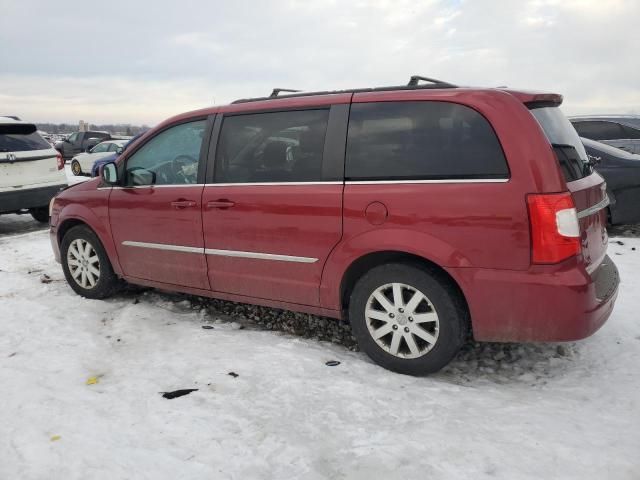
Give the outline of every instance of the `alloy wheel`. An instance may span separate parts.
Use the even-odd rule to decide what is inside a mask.
[[[439,318],[434,306],[424,294],[414,287],[401,283],[391,283],[380,286],[370,296],[367,302],[365,312],[366,324],[370,334],[379,347],[388,353],[399,358],[412,359],[424,356],[434,347],[437,341],[439,332]]]
[[[91,289],[95,287],[100,277],[100,263],[98,255],[93,246],[86,240],[79,238],[72,241],[68,248],[67,257],[67,264],[72,277],[77,284],[85,289]]]

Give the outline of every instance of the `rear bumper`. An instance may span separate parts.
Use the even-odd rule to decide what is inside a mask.
[[[474,338],[481,341],[525,342],[570,341],[586,338],[598,330],[610,316],[617,296],[619,280],[617,268],[608,255],[590,276],[576,258],[555,266],[536,266],[527,271],[514,271],[479,269],[451,269],[451,273],[458,281],[465,294],[470,309]]]
[[[0,213],[4,213],[13,212],[24,209],[42,207],[48,207],[50,200],[61,190],[67,186],[66,184],[61,184],[43,187],[18,189],[0,192]]]

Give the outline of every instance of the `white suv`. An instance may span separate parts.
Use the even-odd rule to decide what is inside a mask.
[[[0,117],[0,214],[11,213],[22,213],[28,210],[35,219],[40,222],[48,222],[48,206],[51,199],[58,191],[67,186],[67,179],[64,170],[64,163],[60,154],[46,141],[37,132],[37,127],[33,124],[18,120],[13,117]]]

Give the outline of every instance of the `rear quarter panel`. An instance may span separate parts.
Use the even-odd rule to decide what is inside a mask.
[[[502,146],[510,171],[510,177],[507,182],[395,183],[345,184],[343,238],[328,260],[324,270],[321,291],[321,306],[334,309],[340,309],[340,283],[349,266],[361,256],[378,251],[393,250],[416,254],[445,268],[480,268],[522,271],[530,267],[530,237],[526,195],[530,193],[567,191],[553,152],[541,128],[524,104],[508,93],[499,91],[467,91],[463,89],[427,91],[374,92],[354,95],[353,102],[430,100],[459,103],[475,109],[491,123]],[[386,205],[388,216],[382,225],[372,225],[364,215],[367,207],[372,201]]]

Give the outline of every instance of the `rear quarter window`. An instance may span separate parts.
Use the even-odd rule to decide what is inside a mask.
[[[5,124],[0,126],[0,152],[15,152],[39,150],[43,150],[52,148],[50,144],[37,133],[35,125],[21,124]]]
[[[508,178],[509,172],[503,151],[493,128],[483,116],[469,107],[449,102],[419,101],[415,102],[382,102],[352,104],[349,122],[345,173],[346,180],[408,180],[451,179],[481,179]]]

